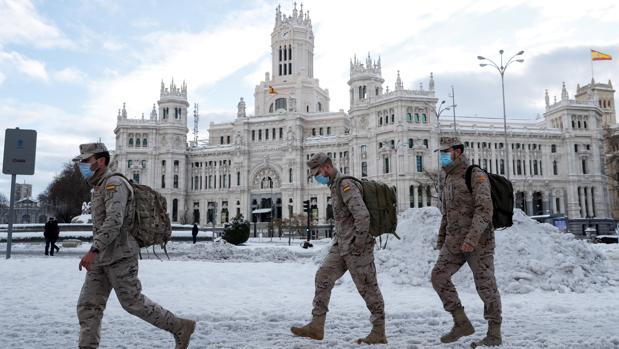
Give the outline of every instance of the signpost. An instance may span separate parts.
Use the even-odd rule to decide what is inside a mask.
[[[34,175],[36,148],[36,142],[37,134],[35,130],[24,130],[16,128],[14,129],[6,129],[5,136],[3,166],[2,173],[11,175],[10,204],[8,217],[7,242],[6,259],[10,259],[11,253],[12,233],[14,213],[16,175]]]

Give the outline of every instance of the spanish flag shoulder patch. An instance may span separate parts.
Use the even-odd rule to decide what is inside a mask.
[[[350,191],[350,187],[349,185],[345,185],[343,188],[343,192],[347,193],[346,192]]]
[[[116,191],[116,189],[117,185],[113,184],[110,184],[106,185],[105,189],[108,191]]]

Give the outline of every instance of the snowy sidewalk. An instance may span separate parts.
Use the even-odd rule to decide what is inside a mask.
[[[314,274],[317,266],[309,261],[278,263],[262,262],[226,263],[197,261],[164,261],[147,260],[140,263],[140,275],[146,295],[178,314],[199,320],[190,348],[294,348],[298,349],[321,348],[359,348],[353,341],[370,330],[369,315],[348,274],[334,290],[327,320],[326,339],[321,342],[295,338],[289,332],[289,326],[303,323],[310,318]],[[58,259],[16,256],[10,260],[0,260],[0,335],[3,348],[75,348],[79,330],[75,307],[84,276],[78,269],[78,257]],[[619,289],[609,288],[602,292],[574,293],[535,292],[523,295],[503,294],[504,324],[504,348],[619,348]],[[375,348],[466,348],[472,338],[480,338],[485,332],[485,324],[482,317],[483,307],[475,293],[460,294],[477,330],[475,335],[456,345],[441,345],[437,338],[450,327],[450,316],[443,311],[438,298],[430,287],[409,287],[394,284],[385,272],[378,275],[386,304],[388,344]],[[171,348],[174,344],[171,336],[128,314],[120,306],[112,295],[104,316],[101,348]]]

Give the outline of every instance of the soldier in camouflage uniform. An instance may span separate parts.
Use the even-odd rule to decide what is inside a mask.
[[[80,261],[79,269],[86,268],[87,272],[77,305],[77,311],[80,327],[79,348],[95,348],[99,347],[102,316],[111,290],[114,290],[120,304],[126,311],[160,328],[170,332],[174,335],[177,349],[187,348],[192,334],[195,329],[195,321],[191,320],[181,319],[152,301],[141,293],[141,284],[138,278],[138,257],[139,247],[135,239],[128,233],[133,218],[132,191],[129,186],[121,177],[113,175],[107,167],[110,159],[105,145],[101,143],[80,144],[80,154],[73,160],[79,162],[80,172],[93,188],[92,193],[93,243],[91,249]]]
[[[480,168],[473,168],[471,175],[471,193],[465,183],[465,174],[469,165],[467,159],[463,153],[464,147],[458,138],[442,138],[440,150],[441,164],[445,174],[443,197],[443,215],[439,231],[437,245],[440,253],[431,275],[432,284],[444,305],[444,309],[452,314],[455,324],[449,333],[441,337],[442,343],[451,343],[464,336],[472,335],[475,331],[465,313],[451,278],[464,264],[468,263],[473,274],[477,291],[484,304],[484,317],[489,323],[487,335],[481,342],[472,343],[476,346],[495,346],[501,344],[501,302],[494,275],[494,255],[495,243],[492,222],[493,209],[490,183],[487,175]]]
[[[320,153],[313,156],[307,163],[311,174],[320,184],[329,184],[335,218],[336,233],[332,247],[316,274],[315,279],[315,294],[313,302],[312,321],[303,327],[292,327],[291,330],[294,335],[320,340],[324,339],[324,325],[331,293],[336,281],[348,270],[358,290],[371,314],[372,330],[367,337],[358,339],[358,343],[374,344],[387,343],[385,328],[384,301],[377,282],[373,251],[375,240],[369,233],[370,215],[363,201],[360,188],[356,182],[348,179],[342,180],[340,186],[336,188],[336,183],[341,176],[332,163],[330,158],[325,153]],[[341,191],[343,201],[340,200],[337,190]]]

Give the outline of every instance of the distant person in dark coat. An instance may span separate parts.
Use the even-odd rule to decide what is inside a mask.
[[[198,225],[194,223],[192,230],[192,236],[194,245],[197,241],[197,237],[199,230]]]
[[[45,248],[45,255],[49,255],[54,256],[54,249],[59,252],[59,247],[55,243],[59,237],[59,229],[58,222],[51,216],[46,224],[45,222],[44,235],[46,243]],[[51,244],[51,249],[49,248]]]

